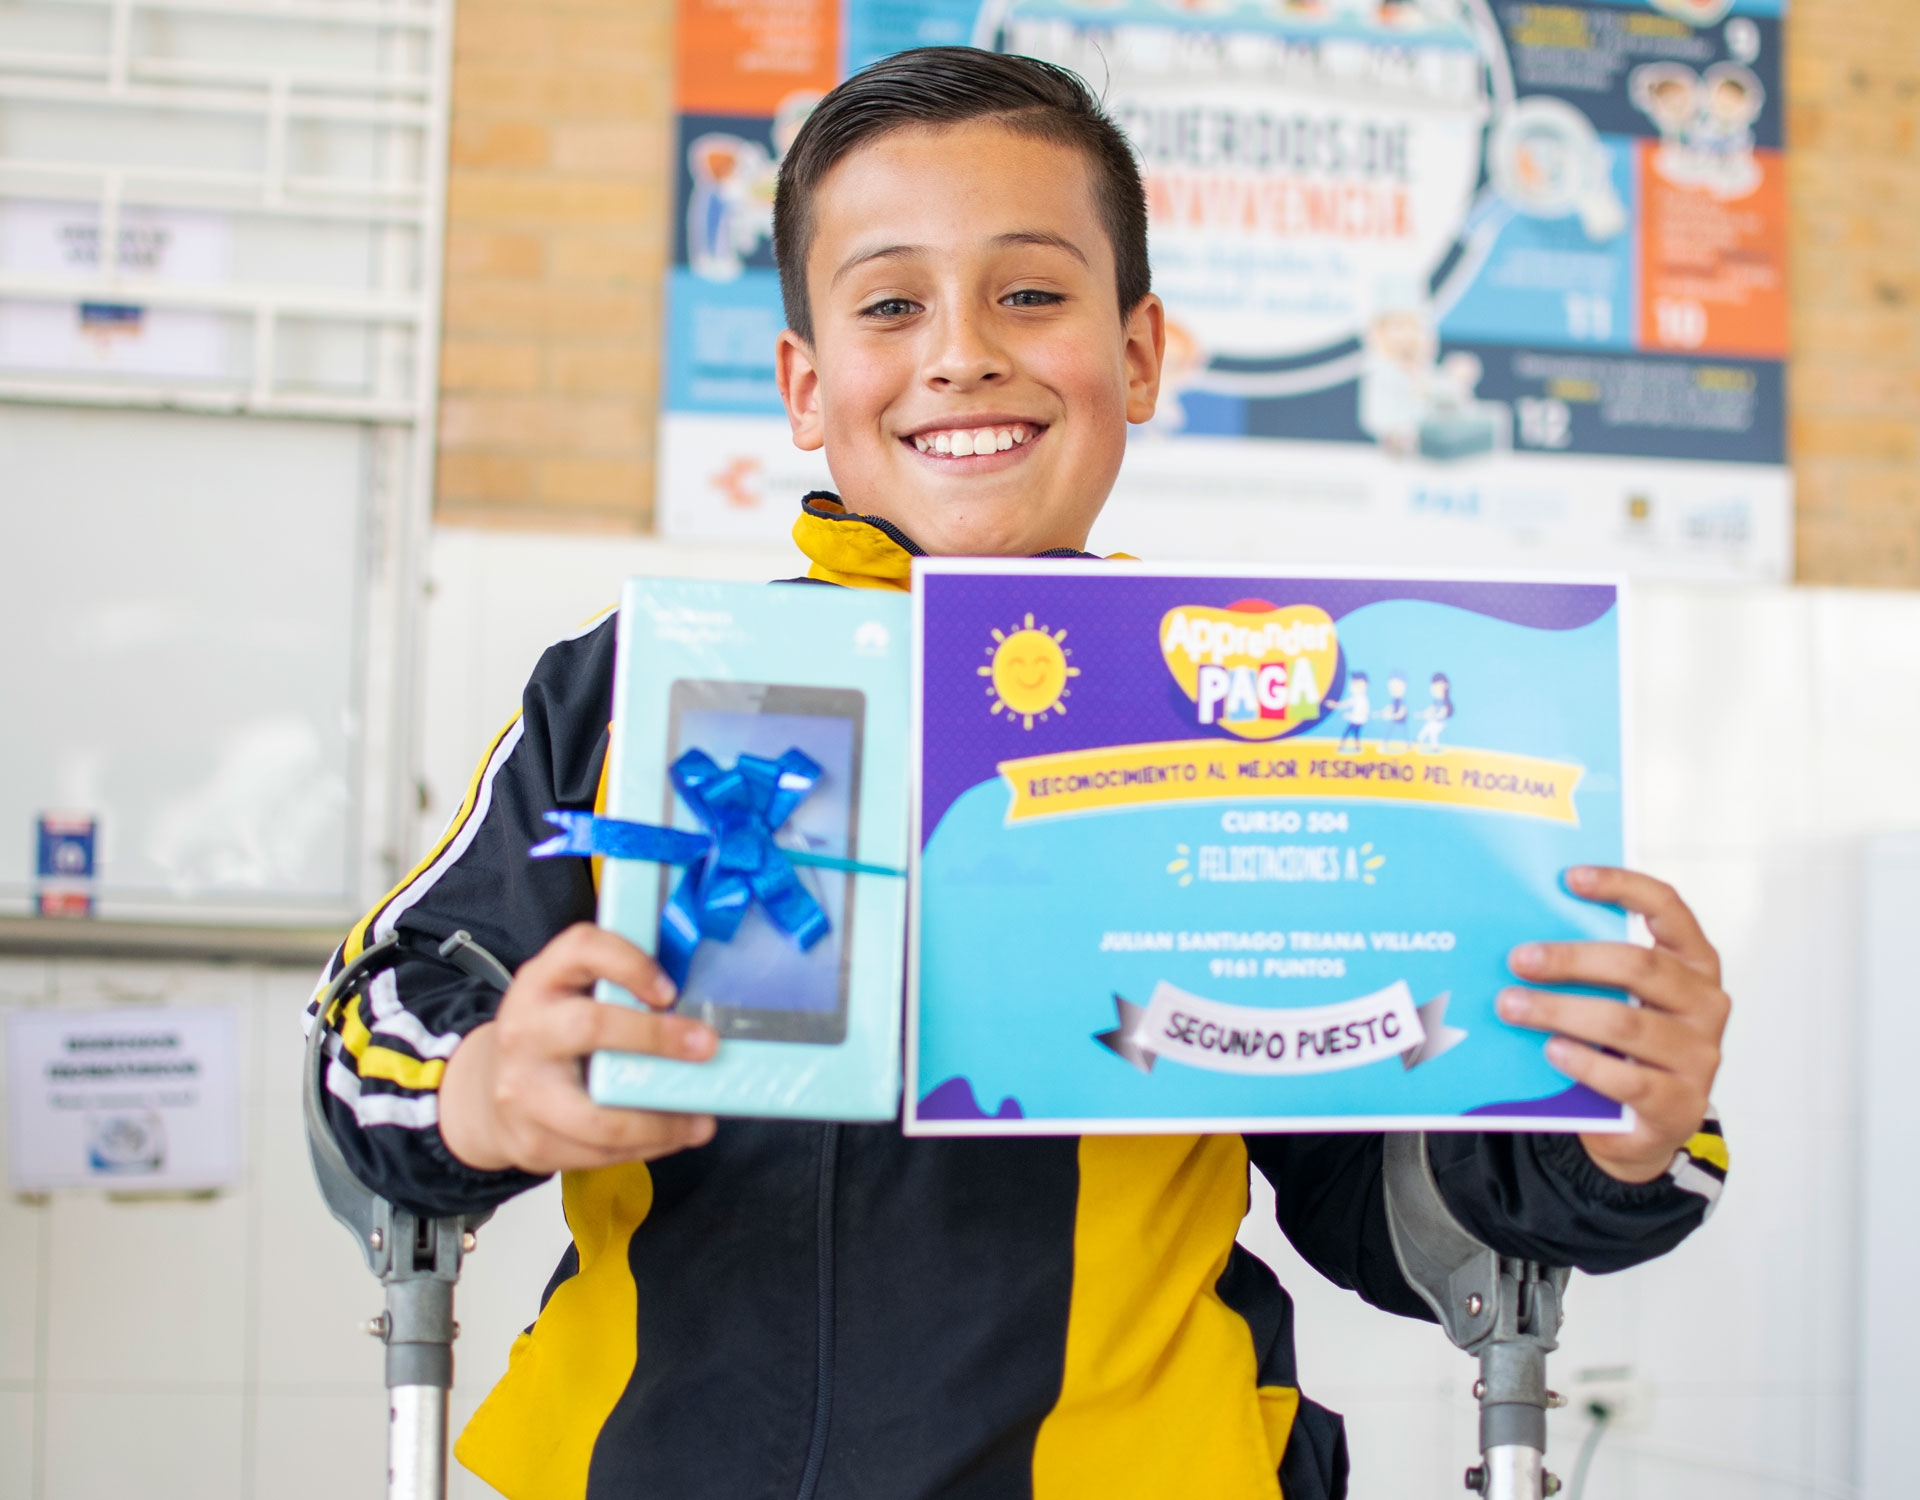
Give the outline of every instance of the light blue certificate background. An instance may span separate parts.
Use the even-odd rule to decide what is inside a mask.
[[[1346,670],[1370,675],[1376,714],[1391,674],[1405,675],[1414,736],[1432,672],[1450,676],[1456,709],[1441,742],[1574,762],[1587,768],[1574,796],[1579,826],[1508,814],[1353,798],[1237,798],[1004,824],[1010,791],[999,777],[965,792],[944,815],[924,849],[917,1097],[962,1077],[988,1115],[1014,1099],[1024,1120],[1108,1129],[1123,1121],[1418,1118],[1479,1129],[1505,1122],[1462,1119],[1465,1111],[1562,1094],[1569,1081],[1545,1061],[1542,1036],[1508,1026],[1493,1014],[1509,948],[1526,940],[1625,937],[1623,914],[1575,900],[1559,884],[1569,864],[1622,862],[1617,610],[1575,630],[1532,629],[1443,604],[1398,600],[1363,606],[1337,621]],[[1200,1070],[1163,1060],[1144,1074],[1093,1039],[1116,1025],[1115,995],[1144,1006],[1159,980],[1217,1001],[1274,1008],[1338,1003],[1405,979],[1417,1004],[1449,991],[1446,1024],[1466,1029],[1466,1041],[1409,1071],[1396,1059],[1314,1076],[1252,1077]],[[1453,952],[1345,952],[1343,978],[1223,979],[1209,969],[1220,953],[1101,952],[1105,931],[1452,931]],[[1183,847],[1254,842],[1340,846],[1385,857],[1372,881],[1184,885],[1169,868]],[[1344,810],[1349,828],[1338,834],[1228,834],[1220,819],[1228,809]],[[1337,711],[1285,747],[1332,749],[1344,722]],[[1076,657],[1089,679],[1100,663]]]

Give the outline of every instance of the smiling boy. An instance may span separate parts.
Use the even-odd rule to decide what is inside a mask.
[[[458,1456],[507,1496],[727,1500],[996,1500],[1099,1495],[1104,1500],[1312,1500],[1344,1494],[1346,1462],[1340,1419],[1300,1395],[1288,1302],[1269,1270],[1235,1243],[1252,1165],[1273,1184],[1280,1224],[1310,1263],[1379,1307],[1425,1317],[1386,1240],[1378,1135],[906,1139],[896,1127],[711,1119],[595,1107],[581,1088],[581,1058],[598,1047],[708,1059],[717,1039],[701,1022],[667,1013],[674,991],[644,952],[591,924],[595,890],[587,861],[526,859],[547,808],[595,806],[605,759],[615,627],[603,619],[548,651],[440,845],[351,932],[333,968],[397,933],[409,957],[327,1021],[331,1118],[358,1171],[393,1199],[431,1214],[479,1209],[559,1171],[573,1244],[499,1386],[462,1436]],[[778,381],[799,447],[824,450],[840,496],[809,496],[794,532],[819,583],[904,589],[913,554],[1079,555],[1119,468],[1128,427],[1153,415],[1163,343],[1162,309],[1148,288],[1144,196],[1127,146],[1076,78],[1029,60],[945,47],[901,54],[848,81],[822,101],[782,163],[775,232],[789,327],[777,348]],[[1640,1008],[1516,987],[1501,998],[1508,1020],[1549,1031],[1555,1065],[1639,1111],[1628,1136],[1438,1136],[1434,1165],[1455,1214],[1503,1253],[1606,1271],[1662,1254],[1706,1216],[1726,1162],[1706,1105],[1728,1007],[1714,951],[1671,889],[1628,871],[1572,870],[1571,890],[1645,914],[1656,944],[1527,944],[1510,957],[1522,980],[1630,988]],[[438,958],[437,945],[463,927],[515,971],[504,998]],[[603,976],[654,1002],[651,1014],[592,1002]]]

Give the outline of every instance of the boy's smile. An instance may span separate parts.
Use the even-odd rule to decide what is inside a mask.
[[[1124,319],[1118,307],[1113,253],[1094,197],[1092,171],[1082,152],[979,121],[952,127],[895,131],[849,154],[819,183],[807,272],[814,336],[811,346],[789,329],[776,352],[779,380],[798,447],[824,450],[846,508],[888,519],[932,554],[1019,555],[1083,545],[1124,457],[1126,425],[1152,416],[1164,337],[1159,300],[1150,295]]]
[[[985,459],[1025,446],[1039,435],[1040,430],[1024,421],[987,415],[977,427],[945,427],[914,433],[902,440],[912,443],[917,452],[944,462],[977,457]]]

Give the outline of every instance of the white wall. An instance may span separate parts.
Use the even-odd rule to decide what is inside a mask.
[[[1720,1098],[1734,1157],[1734,1180],[1708,1229],[1662,1263],[1618,1277],[1576,1280],[1556,1385],[1584,1366],[1630,1365],[1651,1391],[1645,1424],[1602,1443],[1586,1500],[1850,1496],[1853,1280],[1857,1254],[1857,874],[1863,837],[1882,828],[1920,828],[1920,596],[1665,587],[1642,593],[1632,649],[1639,752],[1633,796],[1642,864],[1681,885],[1721,947],[1736,1005]],[[0,962],[0,1004],[233,1003],[244,1015],[248,1096],[246,1186],[213,1202],[112,1203],[90,1195],[0,1204],[0,1500],[335,1497],[378,1493],[383,1460],[379,1347],[356,1328],[378,1305],[377,1287],[312,1190],[297,1113],[298,1016],[310,975],[242,967]],[[620,577],[641,570],[765,578],[800,572],[797,555],[673,549],[642,540],[443,532],[436,538],[428,640],[423,841],[437,831],[542,645],[614,598]],[[1376,1314],[1318,1280],[1260,1220],[1259,1203],[1245,1234],[1296,1294],[1303,1379],[1312,1395],[1349,1415],[1358,1500],[1435,1500],[1456,1495],[1473,1446],[1470,1364],[1432,1328]],[[460,1287],[457,1418],[497,1374],[566,1239],[551,1186],[510,1205],[485,1231]],[[1565,1475],[1582,1429],[1570,1412],[1556,1424],[1552,1464]],[[462,1472],[456,1497],[488,1493]]]

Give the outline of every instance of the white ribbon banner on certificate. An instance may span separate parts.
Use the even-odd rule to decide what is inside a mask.
[[[1418,1007],[1405,980],[1370,994],[1330,1005],[1292,1008],[1240,1006],[1196,996],[1162,980],[1144,1007],[1115,995],[1119,1025],[1095,1038],[1144,1073],[1160,1059],[1210,1071],[1263,1076],[1305,1075],[1351,1069],[1397,1056],[1408,1069],[1448,1050],[1465,1038],[1465,1030],[1445,1025],[1446,992]]]

